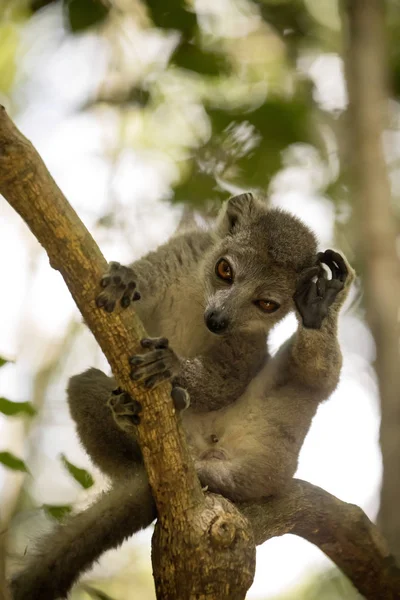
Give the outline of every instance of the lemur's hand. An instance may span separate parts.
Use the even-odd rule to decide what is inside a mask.
[[[135,433],[136,427],[140,422],[140,414],[142,411],[142,407],[141,403],[120,388],[116,388],[112,393],[107,403],[111,410],[114,420],[120,429],[129,434]],[[176,410],[180,412],[186,409],[190,403],[189,395],[186,390],[174,384],[171,391],[171,396]]]
[[[99,283],[103,289],[96,299],[96,304],[99,308],[103,308],[108,312],[113,312],[118,301],[123,308],[128,307],[132,301],[139,300],[141,297],[136,285],[134,271],[129,267],[124,266],[117,262],[110,262],[107,270]]]
[[[319,329],[328,312],[329,307],[333,304],[339,292],[344,289],[346,280],[349,273],[346,263],[342,256],[338,253],[332,250],[328,250],[317,254],[317,265],[305,270],[298,282],[296,291],[293,297],[298,311],[300,313],[304,327],[314,329]],[[322,267],[322,263],[326,264],[329,268],[332,274],[332,279],[327,279],[326,272]],[[316,281],[312,280],[316,277]]]
[[[131,368],[131,380],[144,382],[145,387],[152,389],[161,383],[172,379],[177,375],[180,369],[180,360],[174,352],[169,346],[167,338],[146,338],[141,340],[142,347],[151,351],[133,356],[130,360]]]

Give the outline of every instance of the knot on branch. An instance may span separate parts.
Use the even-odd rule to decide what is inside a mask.
[[[211,524],[210,531],[211,541],[214,546],[227,548],[232,544],[235,538],[236,534],[236,528],[235,524],[230,517],[220,516]]]

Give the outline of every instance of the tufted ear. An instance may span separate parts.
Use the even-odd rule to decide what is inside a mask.
[[[233,197],[232,197],[224,203],[217,218],[217,232],[222,236],[234,233],[239,229],[242,224],[247,224],[254,215],[257,207],[257,202],[251,193],[244,193]]]

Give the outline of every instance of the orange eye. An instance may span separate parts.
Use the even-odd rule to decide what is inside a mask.
[[[255,303],[262,311],[268,313],[272,313],[279,309],[280,305],[274,301],[261,299],[262,300],[257,300]]]
[[[221,279],[229,283],[233,281],[233,274],[232,269],[229,263],[226,259],[222,258],[216,263],[215,269],[216,275]]]

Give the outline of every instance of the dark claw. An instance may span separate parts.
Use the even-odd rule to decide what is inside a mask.
[[[141,299],[141,294],[137,291],[133,294],[132,299],[134,301],[136,301]]]

